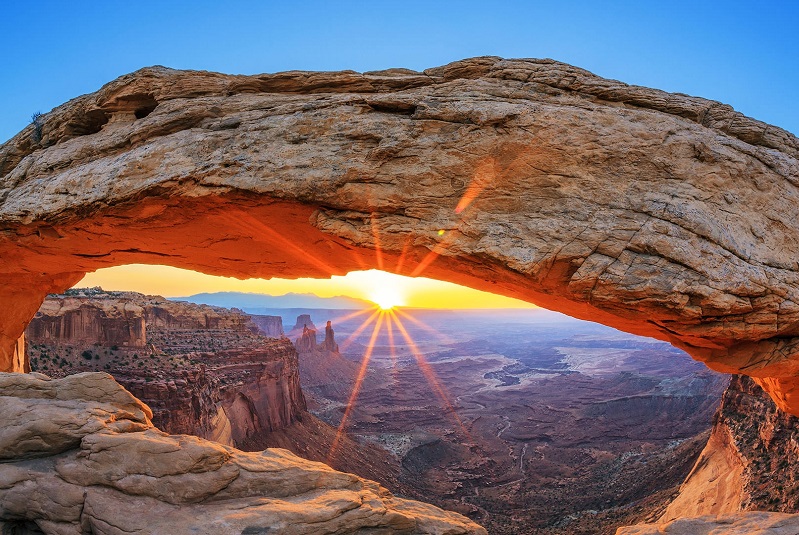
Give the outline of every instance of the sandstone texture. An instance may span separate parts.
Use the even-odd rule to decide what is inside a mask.
[[[707,516],[688,518],[683,518],[659,525],[641,525],[629,527],[622,527],[617,530],[617,535],[659,535],[663,534],[676,535],[794,535],[799,532],[799,516],[780,513],[758,512],[750,512],[736,515],[720,516]]]
[[[734,376],[723,396],[721,404],[715,416],[711,437],[691,473],[681,487],[679,494],[661,517],[661,521],[671,521],[677,517],[764,510],[789,513],[799,513],[799,485],[797,459],[799,452],[799,418],[781,411],[761,388],[746,376]]]
[[[375,533],[486,534],[485,530],[462,516],[417,502],[396,498],[377,484],[301,458],[279,448],[251,454],[191,436],[166,434],[151,426],[148,408],[104,373],[86,373],[55,380],[39,374],[0,374],[0,529],[5,533],[83,534],[160,533],[179,534],[262,533],[308,534]]]
[[[250,316],[239,310],[191,303],[170,301],[160,296],[148,296],[135,292],[107,292],[99,288],[68,290],[65,294],[48,296],[34,316],[26,330],[26,336],[29,343],[96,344],[104,347],[145,348],[149,342],[145,331],[168,330],[200,330],[219,329],[243,332],[260,332],[259,328]]]
[[[242,76],[152,67],[125,76],[53,110],[0,147],[0,295],[0,370],[24,370],[17,340],[47,294],[71,287],[85,272],[123,263],[158,263],[236,277],[325,277],[367,267],[437,278],[511,296],[639,334],[670,341],[717,370],[754,376],[783,409],[799,414],[799,230],[799,142],[793,134],[750,118],[719,102],[624,84],[551,60],[480,57],[418,72],[398,68],[376,72],[295,72]]]

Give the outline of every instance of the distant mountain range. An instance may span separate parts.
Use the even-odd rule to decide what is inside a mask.
[[[229,308],[238,308],[248,312],[252,309],[356,309],[373,308],[375,304],[368,301],[345,296],[339,296],[326,298],[311,294],[290,293],[279,296],[275,296],[264,294],[237,292],[217,292],[213,293],[201,293],[186,297],[174,297],[169,299],[175,301],[186,301],[194,303],[218,306]]]

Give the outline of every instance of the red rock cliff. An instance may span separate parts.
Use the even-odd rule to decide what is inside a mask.
[[[172,302],[156,296],[146,296],[132,292],[106,292],[94,289],[89,291],[73,291],[71,295],[50,296],[27,330],[30,343],[31,361],[35,368],[57,376],[80,371],[103,369],[113,374],[118,381],[153,408],[153,423],[167,432],[195,435],[246,449],[259,449],[262,434],[285,428],[302,417],[306,403],[300,387],[297,353],[289,340],[263,337],[249,316],[240,311],[181,302]]]
[[[265,336],[275,337],[279,337],[284,335],[283,325],[281,316],[259,315],[251,315],[251,319]]]
[[[711,437],[691,473],[681,487],[679,495],[669,507],[661,520],[668,521],[684,516],[733,513],[741,511],[772,511],[794,513],[799,512],[799,419],[780,410],[766,393],[748,376],[733,376],[715,416]]]
[[[26,336],[31,343],[46,343],[57,344],[119,346],[134,348],[143,348],[146,344],[145,321],[145,311],[142,306],[128,299],[112,298],[108,293],[91,299],[75,296],[66,295],[47,299],[35,316],[26,330]]]

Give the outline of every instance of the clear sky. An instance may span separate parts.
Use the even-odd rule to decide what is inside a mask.
[[[5,1],[0,18],[0,43],[2,50],[0,97],[0,140],[8,139],[30,122],[32,112],[45,112],[71,98],[95,90],[115,77],[148,65],[249,74],[293,69],[314,70],[372,70],[400,66],[419,70],[471,56],[548,57],[580,66],[607,78],[720,100],[749,115],[799,134],[799,108],[796,104],[799,84],[799,1],[569,1],[344,1],[148,1],[110,1]]]

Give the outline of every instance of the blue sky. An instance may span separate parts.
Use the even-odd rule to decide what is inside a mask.
[[[28,2],[7,0],[0,19],[0,41],[3,53],[0,90],[0,141],[8,139],[29,123],[32,112],[46,111],[75,96],[92,91],[119,75],[153,64],[236,73],[272,72],[291,69],[324,70],[354,69],[359,71],[393,67],[421,69],[476,55],[497,55],[505,57],[549,57],[585,68],[600,75],[632,83],[707,97],[733,105],[739,111],[799,134],[799,106],[795,105],[799,80],[799,1],[749,2],[616,1],[593,2],[383,1],[228,2],[180,1]]]

